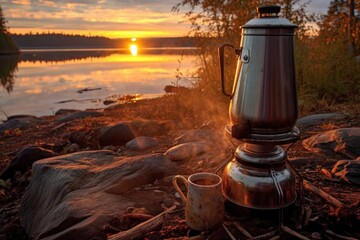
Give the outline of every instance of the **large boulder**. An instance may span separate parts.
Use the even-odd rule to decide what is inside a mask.
[[[42,148],[38,146],[27,146],[29,147],[25,147],[18,152],[5,169],[1,172],[0,177],[0,179],[7,179],[13,177],[17,171],[21,172],[25,172],[28,168],[30,168],[35,161],[46,158],[57,156],[58,154],[50,150]]]
[[[302,143],[305,148],[310,151],[318,153],[320,152],[328,154],[332,154],[337,153],[352,159],[354,159],[360,156],[360,128],[339,128],[341,129],[332,130],[320,133],[305,139]]]
[[[139,186],[151,183],[158,179],[175,173],[175,164],[161,154],[155,154],[132,157],[121,157],[110,151],[103,150],[101,151],[85,151],[41,160],[34,163],[32,179],[23,197],[20,210],[21,223],[29,237],[33,239],[88,239],[99,236],[103,226],[116,217],[122,215],[128,207],[133,207],[136,203],[132,200],[127,199],[127,192]]]

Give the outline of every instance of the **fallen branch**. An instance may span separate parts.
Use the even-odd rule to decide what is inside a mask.
[[[107,239],[112,240],[126,240],[136,238],[138,238],[155,229],[156,229],[163,224],[164,219],[163,218],[164,215],[176,209],[176,205],[174,205],[161,213],[146,221],[141,223],[130,229],[125,231],[120,232],[116,234],[112,235]]]
[[[245,229],[237,222],[233,222],[233,225],[245,236],[249,238],[253,238],[253,236]]]
[[[310,207],[306,206],[305,207],[305,216],[302,226],[307,226],[309,222],[312,212],[312,209]]]
[[[271,231],[267,233],[261,235],[257,235],[259,236],[249,238],[248,240],[262,240],[269,239],[275,236],[278,232],[278,230],[274,230],[272,231]]]
[[[285,226],[282,226],[281,230],[282,228],[282,232],[283,231],[296,237],[303,240],[310,240],[310,239],[291,229]]]
[[[321,172],[326,178],[331,179],[332,177],[332,176],[331,172],[324,168],[323,169],[322,167]]]
[[[305,188],[305,189],[309,190],[318,195],[326,200],[330,203],[339,208],[343,208],[345,206],[340,201],[329,194],[327,193],[323,190],[314,186],[313,184],[306,180],[303,180],[303,184]]]
[[[145,221],[150,219],[154,217],[154,216],[146,214],[132,213],[128,213],[130,214],[126,214],[122,216],[121,215],[121,219],[134,219],[142,221]]]
[[[230,231],[225,225],[226,224],[222,224],[223,227],[228,235],[232,240],[236,240],[236,239]]]
[[[278,235],[275,236],[269,239],[270,240],[276,240],[280,239],[280,236]]]
[[[341,239],[348,240],[358,240],[358,238],[356,238],[345,236],[335,233],[330,230],[326,230],[325,232],[330,235],[334,236]]]

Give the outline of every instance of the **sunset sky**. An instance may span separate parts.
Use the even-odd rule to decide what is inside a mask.
[[[11,33],[33,33],[54,32],[68,34],[98,35],[111,38],[170,37],[185,36],[189,30],[189,25],[184,23],[178,23],[183,20],[183,14],[171,12],[171,8],[181,0],[130,0],[126,1],[118,0],[0,0],[0,4],[7,20]],[[311,12],[326,12],[330,0],[313,0],[309,8]]]

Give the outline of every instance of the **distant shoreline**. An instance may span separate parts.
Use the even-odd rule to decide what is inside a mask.
[[[26,47],[20,48],[20,51],[25,52],[35,52],[37,51],[42,52],[63,51],[124,51],[128,51],[129,48],[119,47],[120,48],[104,47],[97,47],[99,46],[90,47],[88,46],[83,48],[76,46],[72,46],[74,47],[65,47],[67,48],[61,47]],[[201,48],[195,47],[144,47],[139,49],[149,51],[154,50],[197,50]]]
[[[0,56],[6,56],[17,55],[21,53],[21,51],[19,50],[15,51],[6,51],[4,52],[0,51]]]
[[[137,44],[141,48],[157,48],[180,47],[196,47],[196,42],[195,38],[187,37],[147,38],[140,38],[135,40],[127,39],[111,39],[103,37],[93,36],[70,35],[62,34],[50,34],[27,34],[23,35],[17,34],[11,34],[11,36],[16,45],[17,46],[22,49],[37,48],[128,48],[132,44]]]

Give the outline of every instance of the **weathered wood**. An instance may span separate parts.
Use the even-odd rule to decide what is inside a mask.
[[[324,177],[330,178],[328,179],[332,178],[332,176],[331,172],[324,168],[322,168],[321,171],[322,174],[326,176]]]
[[[259,235],[255,237],[250,238],[247,240],[266,240],[271,238],[275,236],[278,232],[278,230],[274,230],[272,231],[271,231],[267,233],[260,235]]]
[[[303,185],[305,188],[306,189],[313,192],[314,193],[318,195],[329,202],[330,203],[339,208],[343,208],[345,206],[339,200],[327,193],[323,190],[320,188],[315,187],[313,184],[306,180],[303,180]]]
[[[305,215],[304,220],[302,225],[305,226],[307,226],[310,219],[312,213],[312,209],[310,208],[311,207],[305,206]]]
[[[176,239],[180,239],[178,240],[182,239],[186,240],[184,239],[189,240],[205,240],[205,236],[204,236],[200,234],[200,235],[190,237],[178,238]]]
[[[126,214],[122,216],[121,215],[121,219],[137,219],[135,220],[145,221],[150,219],[154,217],[154,216],[146,214],[134,213],[128,213],[130,214]]]
[[[278,235],[275,236],[269,239],[270,240],[276,240],[280,239],[280,236]]]
[[[228,235],[232,240],[236,240],[236,239],[230,231],[225,225],[226,224],[222,224],[223,227]]]
[[[310,239],[293,230],[285,226],[283,226],[281,227],[282,231],[283,231],[296,237],[303,240],[310,240]]]
[[[174,205],[161,213],[146,221],[137,225],[134,227],[128,230],[120,232],[116,234],[112,235],[107,239],[112,240],[125,240],[132,239],[140,237],[153,230],[157,228],[163,224],[164,218],[163,220],[164,215],[176,209],[176,205]]]
[[[249,238],[253,238],[253,236],[245,229],[237,222],[234,222],[232,223],[236,228],[237,229],[245,236]]]

